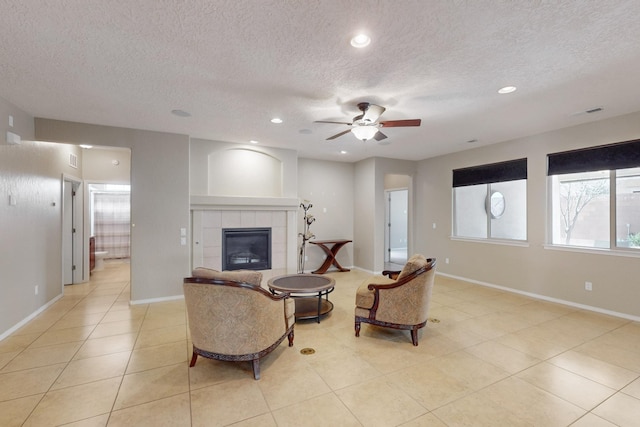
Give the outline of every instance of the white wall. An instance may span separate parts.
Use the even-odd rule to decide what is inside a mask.
[[[624,116],[546,133],[421,161],[416,176],[416,251],[438,258],[438,271],[453,275],[548,297],[640,317],[638,300],[640,280],[640,258],[609,255],[602,252],[580,252],[545,249],[546,237],[547,199],[546,155],[550,153],[640,138],[640,112]],[[522,247],[454,240],[450,239],[452,218],[451,205],[452,169],[514,159],[528,157],[527,202],[528,232],[528,247]],[[593,282],[593,292],[584,291],[584,281]],[[447,257],[451,260],[447,266],[444,261]],[[438,228],[431,228],[434,222]]]
[[[83,149],[83,174],[82,178],[87,181],[92,182],[118,184],[130,184],[131,162],[131,153],[129,149],[96,147],[91,149]],[[112,163],[117,160],[117,164]]]

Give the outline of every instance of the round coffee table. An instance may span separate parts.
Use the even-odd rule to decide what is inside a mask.
[[[310,274],[292,274],[274,277],[268,280],[268,287],[272,293],[287,292],[295,299],[295,315],[296,319],[316,319],[320,324],[320,318],[333,310],[333,303],[328,300],[328,294],[334,290],[335,282],[334,278]]]

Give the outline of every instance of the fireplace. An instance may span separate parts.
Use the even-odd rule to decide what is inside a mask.
[[[271,228],[222,228],[222,270],[237,270],[241,269],[258,270],[262,270],[271,269]]]

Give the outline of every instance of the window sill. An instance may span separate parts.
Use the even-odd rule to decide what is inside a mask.
[[[637,251],[633,250],[609,249],[572,246],[559,245],[545,244],[543,249],[562,251],[582,253],[625,257],[640,258],[640,250]]]
[[[450,236],[450,240],[454,241],[458,241],[476,243],[481,243],[499,245],[509,246],[524,247],[528,247],[530,246],[528,241],[509,240],[501,239],[478,239],[463,237]]]

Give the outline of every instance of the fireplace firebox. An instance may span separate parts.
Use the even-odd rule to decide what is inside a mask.
[[[271,269],[271,228],[222,228],[222,270],[237,270],[241,269],[258,270],[262,270]]]

